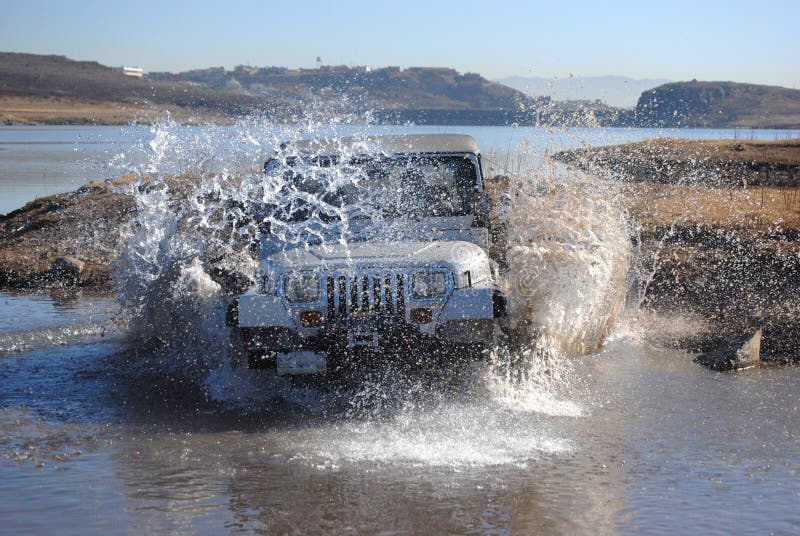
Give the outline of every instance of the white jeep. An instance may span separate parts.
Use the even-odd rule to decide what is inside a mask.
[[[464,135],[405,135],[361,139],[311,140],[288,144],[265,164],[265,174],[277,178],[278,188],[294,192],[288,205],[270,207],[259,245],[260,265],[257,283],[237,300],[231,316],[248,348],[249,367],[277,366],[278,374],[312,374],[347,365],[349,358],[362,352],[399,357],[415,354],[432,359],[455,352],[479,356],[494,343],[497,321],[506,315],[506,299],[497,286],[497,265],[489,258],[490,236],[488,228],[490,201],[484,189],[480,151],[474,139]],[[304,222],[305,238],[288,242],[275,239],[298,222]]]

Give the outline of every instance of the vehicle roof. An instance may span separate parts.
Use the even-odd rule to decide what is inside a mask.
[[[295,141],[282,144],[282,149],[294,149],[301,153],[307,153],[317,155],[333,155],[345,153],[356,154],[372,154],[379,152],[394,154],[441,153],[467,153],[480,154],[480,150],[476,141],[471,136],[458,134],[411,134],[407,135],[392,135],[357,137],[321,138]]]

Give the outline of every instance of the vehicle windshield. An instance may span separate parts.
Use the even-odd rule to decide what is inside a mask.
[[[270,160],[265,165],[266,175],[281,179],[281,191],[293,201],[281,209],[283,221],[303,221],[315,213],[323,220],[335,218],[342,209],[356,208],[367,214],[379,214],[386,218],[409,217],[435,217],[464,216],[472,213],[477,181],[477,170],[473,160],[463,155],[402,155],[389,157],[359,157],[344,159],[336,157],[317,157],[306,159],[291,157],[284,160]]]

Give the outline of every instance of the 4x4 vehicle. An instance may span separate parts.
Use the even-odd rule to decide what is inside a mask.
[[[265,172],[296,194],[288,205],[271,207],[273,222],[307,222],[316,226],[304,241],[276,246],[275,225],[260,238],[260,267],[256,285],[238,298],[234,319],[247,346],[250,367],[277,365],[278,374],[325,373],[332,364],[363,350],[401,356],[418,349],[428,356],[444,355],[444,350],[480,354],[494,342],[497,319],[505,316],[505,298],[497,285],[497,266],[489,257],[490,235],[488,228],[490,201],[484,190],[480,150],[474,139],[464,135],[409,135],[305,141],[284,145],[280,154],[265,163]]]

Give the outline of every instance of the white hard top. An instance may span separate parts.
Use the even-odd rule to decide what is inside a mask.
[[[282,148],[294,149],[301,153],[306,153],[315,155],[358,154],[373,154],[377,152],[392,154],[464,153],[480,154],[480,150],[476,141],[471,136],[458,134],[411,134],[409,135],[393,135],[358,137],[324,138],[301,140],[285,143]]]

